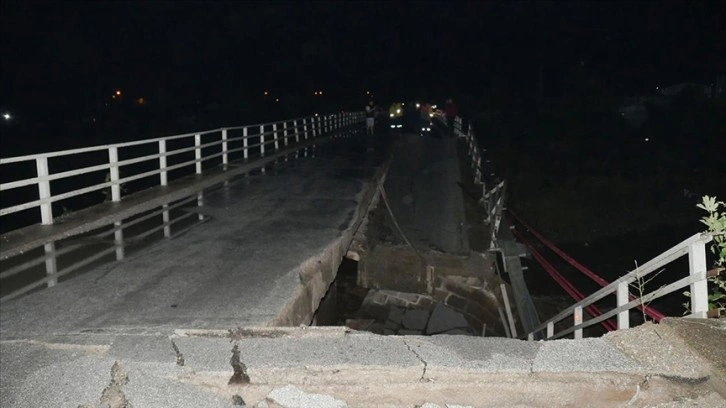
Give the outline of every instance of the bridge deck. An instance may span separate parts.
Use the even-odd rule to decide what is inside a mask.
[[[382,149],[366,149],[370,139],[360,135],[317,146],[313,157],[302,157],[277,164],[264,175],[237,177],[224,186],[205,193],[203,206],[199,208],[206,220],[184,235],[158,243],[135,256],[102,267],[49,289],[4,303],[1,318],[3,340],[45,335],[90,332],[141,332],[172,333],[174,329],[228,329],[242,325],[297,324],[308,323],[317,301],[327,289],[354,228],[374,190],[372,181],[385,158]]]

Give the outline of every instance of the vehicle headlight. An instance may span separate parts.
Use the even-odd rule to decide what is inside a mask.
[[[397,109],[396,113],[399,114],[401,113],[401,109]]]
[[[392,113],[390,113],[390,117],[393,118],[394,116],[394,114]]]

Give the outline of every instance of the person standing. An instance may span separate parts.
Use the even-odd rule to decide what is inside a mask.
[[[455,135],[454,129],[454,125],[455,119],[458,114],[458,107],[450,97],[446,102],[444,111],[445,113],[448,128],[452,135]]]
[[[374,134],[375,120],[376,113],[377,111],[377,107],[372,99],[368,104],[365,109],[366,113],[366,126],[367,134],[371,135]]]

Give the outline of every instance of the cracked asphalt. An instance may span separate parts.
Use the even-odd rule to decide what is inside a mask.
[[[648,364],[642,350],[633,354],[620,349],[625,337],[640,338],[651,329],[634,329],[618,334],[617,339],[601,338],[585,341],[563,340],[540,342],[466,336],[383,336],[336,327],[268,328],[245,328],[247,335],[241,339],[232,332],[180,332],[171,336],[141,334],[110,337],[88,334],[45,341],[2,341],[3,386],[2,406],[25,407],[52,406],[62,407],[95,406],[102,395],[140,407],[232,407],[240,398],[250,406],[264,406],[284,389],[304,400],[319,401],[306,393],[320,394],[339,406],[378,406],[411,407],[428,403],[483,407],[506,406],[537,407],[545,397],[549,406],[576,406],[586,401],[591,407],[621,407],[634,398],[639,402],[629,406],[655,406],[678,401],[716,407],[726,401],[710,390],[708,383],[711,374],[706,364],[687,349],[677,348],[678,341],[667,334],[663,344],[674,346],[668,370]],[[678,365],[687,381],[669,379]],[[241,370],[249,376],[249,382],[230,381]],[[7,377],[6,372],[26,372],[25,377]],[[184,355],[185,365],[177,364],[179,354]]]

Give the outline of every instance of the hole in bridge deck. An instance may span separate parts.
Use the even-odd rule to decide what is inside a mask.
[[[414,293],[364,288],[357,285],[358,262],[345,257],[338,269],[337,276],[319,306],[311,324],[315,326],[345,326],[355,330],[366,331],[383,335],[435,335],[439,334],[481,336],[484,329],[486,336],[504,336],[505,332],[499,321],[496,308],[486,306],[477,308],[473,305],[481,305],[481,297],[450,293],[439,292],[436,296]],[[451,303],[462,302],[456,305]]]

